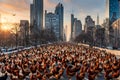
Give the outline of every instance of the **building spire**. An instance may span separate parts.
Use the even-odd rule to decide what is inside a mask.
[[[97,14],[97,25],[99,25],[99,14]]]
[[[58,0],[59,3],[62,4],[62,0]]]

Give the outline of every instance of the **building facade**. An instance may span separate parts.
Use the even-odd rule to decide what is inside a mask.
[[[106,46],[109,45],[109,25],[108,27],[109,23],[109,19],[107,18],[106,18],[103,23],[102,25],[104,29],[105,27],[105,38]]]
[[[119,18],[119,1],[117,0],[109,0],[109,17],[111,22],[113,22]]]
[[[82,31],[82,25],[81,21],[76,18],[75,19],[73,14],[71,14],[71,38],[72,40],[76,38]]]
[[[29,43],[29,21],[27,20],[20,20],[20,31],[19,31],[20,43],[19,41],[20,45],[25,46],[27,46]]]
[[[88,32],[90,28],[94,28],[95,26],[95,20],[94,22],[92,18],[90,17],[92,16],[87,16],[85,19],[85,24],[84,28],[86,33]]]
[[[74,30],[73,32],[74,28],[75,27],[73,27],[75,19],[73,14],[71,14],[71,40],[73,37]]]
[[[33,26],[34,25],[35,15],[35,10],[34,12],[35,8],[34,10],[34,4],[30,4],[30,25]]]
[[[114,32],[113,37],[114,35],[113,42],[114,46],[116,47],[120,47],[120,42],[119,44],[120,40],[120,19],[119,19],[115,21],[114,21],[112,25]]]
[[[82,31],[82,24],[80,20],[75,19],[73,27],[74,27],[74,31],[73,29],[74,34],[74,38],[78,36]]]
[[[109,42],[110,46],[114,46],[114,42],[115,38],[114,33],[115,35],[116,31],[114,27],[112,25],[116,20],[120,18],[120,0],[106,0],[106,19],[109,19],[109,22],[108,27],[109,25],[108,29],[105,30],[109,30]]]
[[[48,29],[53,30],[57,38],[57,40],[60,40],[60,27],[59,24],[60,26],[59,21],[59,15],[56,14],[51,12],[47,13],[47,11],[45,11],[45,29]]]
[[[60,3],[56,6],[55,10],[55,14],[59,15],[59,20],[60,32],[60,38],[63,42],[63,35],[64,37],[63,31],[64,27],[63,29],[64,25],[64,8],[62,4]]]
[[[33,27],[40,31],[41,30],[43,29],[43,0],[33,0],[33,4],[30,5],[30,22],[31,26],[35,26]]]
[[[92,16],[87,16],[85,19],[85,26],[84,27],[85,33],[87,33],[93,37],[94,39],[95,37],[95,21],[92,21],[94,20],[90,17]]]

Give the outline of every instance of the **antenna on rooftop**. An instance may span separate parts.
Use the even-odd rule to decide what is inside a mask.
[[[58,0],[59,3],[63,3],[63,0]]]
[[[74,11],[73,8],[71,14],[74,14]]]

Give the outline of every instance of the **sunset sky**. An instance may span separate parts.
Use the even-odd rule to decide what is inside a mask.
[[[71,20],[70,15],[72,13],[74,13],[75,17],[76,17],[82,21],[82,25],[84,25],[84,20],[87,15],[91,15],[91,16],[96,22],[96,17],[98,13],[100,17],[100,23],[102,23],[105,18],[104,15],[105,17],[105,0],[44,0],[44,10],[49,10],[47,11],[53,12],[55,9],[55,7],[59,2],[63,3],[64,7],[64,26],[66,26],[67,25],[69,29],[67,30],[70,30],[70,18]],[[20,20],[29,20],[30,12],[30,3],[32,3],[32,0],[0,0],[0,13],[1,17],[0,21],[5,22],[20,22]],[[69,31],[68,32],[69,34]]]

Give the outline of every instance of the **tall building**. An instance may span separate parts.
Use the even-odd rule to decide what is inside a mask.
[[[85,32],[88,32],[89,31],[88,28],[92,28],[95,27],[95,21],[92,21],[94,20],[90,17],[92,16],[87,16],[85,19],[85,28],[84,26]]]
[[[97,25],[99,25],[99,15],[97,15]]]
[[[59,19],[59,15],[56,14],[51,12],[47,13],[47,11],[45,11],[45,29],[48,29],[53,30],[58,40],[60,40],[60,32]]]
[[[106,18],[109,19],[109,25],[108,23],[109,28],[108,26],[109,34],[109,42],[110,46],[113,46],[115,41],[115,35],[114,34],[116,30],[113,30],[117,28],[114,28],[112,24],[117,20],[120,18],[120,0],[106,0]]]
[[[109,18],[109,0],[106,0],[106,7],[105,14],[105,18]]]
[[[67,24],[64,28],[64,36],[63,41],[67,41]]]
[[[71,38],[72,40],[73,29],[74,21],[75,19],[73,14],[71,14]]]
[[[118,19],[112,23],[112,28],[113,26],[114,34],[113,32],[114,39],[113,43],[115,47],[120,47],[120,42],[119,44],[120,40],[120,18]]]
[[[63,36],[64,36],[63,32],[64,22],[64,8],[62,4],[60,3],[56,6],[55,13],[55,14],[59,15],[59,19],[60,29],[60,38],[63,42]]]
[[[80,20],[75,20],[74,24],[75,30],[74,29],[75,35],[76,38],[82,31],[82,24]]]
[[[35,8],[34,10],[34,4],[30,4],[30,25],[33,26],[34,25],[35,15],[35,10],[34,12]]]
[[[120,0],[106,0],[106,14],[105,12],[106,18],[109,18],[110,22],[111,25],[112,23],[113,22],[119,18],[120,16],[119,11],[120,13],[119,9],[120,11],[119,6],[120,6],[119,2]]]
[[[107,18],[106,18],[103,23],[104,24],[102,24],[105,29],[105,37],[106,45],[110,44],[109,43],[109,25],[108,27],[109,23],[109,19]]]
[[[81,21],[76,18],[75,19],[73,14],[71,14],[71,38],[72,40],[76,38],[75,37],[79,35],[82,31],[82,25]]]
[[[30,5],[30,21],[31,23],[30,24],[36,28],[36,29],[40,31],[42,28],[43,30],[43,0],[33,0],[33,4]]]
[[[117,19],[119,18],[119,1],[117,0],[110,0],[109,3],[109,17],[111,22],[112,22]]]
[[[19,36],[21,40],[20,39],[19,45],[26,46],[28,46],[29,42],[28,39],[29,41],[29,21],[27,20],[20,20],[20,27]]]
[[[85,19],[85,27],[84,25],[85,32],[92,36],[94,39],[95,37],[95,21],[92,21],[94,20],[90,17],[92,16],[87,16]]]

